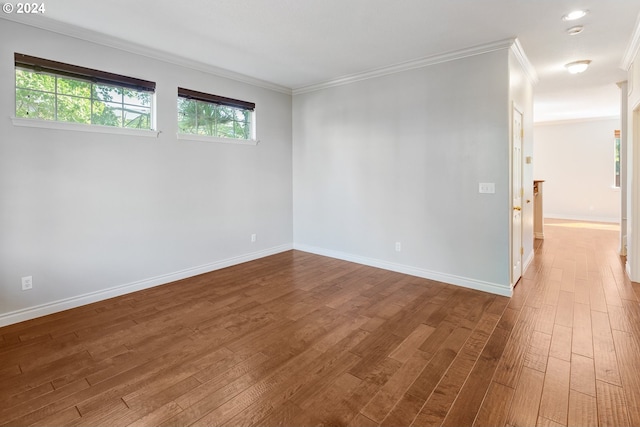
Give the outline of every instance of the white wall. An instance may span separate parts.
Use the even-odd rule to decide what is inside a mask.
[[[0,325],[150,285],[153,285],[292,247],[292,222],[291,95],[262,88],[77,39],[3,20],[0,26],[0,240]],[[157,114],[160,136],[155,138],[18,127],[9,118],[14,115],[14,51],[157,82]],[[259,146],[248,146],[176,140],[176,95],[178,86],[256,102]],[[33,291],[21,291],[21,276],[33,275]],[[250,243],[251,233],[257,233],[257,243]]]
[[[595,120],[543,123],[536,124],[534,128],[534,171],[535,179],[545,180],[543,187],[543,208],[545,217],[614,222],[619,222],[621,205],[619,190],[612,188],[614,181],[614,130],[620,129],[620,119]]]
[[[510,101],[508,48],[484,54],[348,84],[295,95],[293,103],[294,245],[298,248],[499,293],[510,294],[509,237],[510,202],[509,197],[509,117]],[[496,194],[478,194],[478,182],[494,182]],[[395,252],[395,242],[402,242],[402,252]]]

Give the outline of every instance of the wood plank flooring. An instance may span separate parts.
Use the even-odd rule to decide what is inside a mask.
[[[536,256],[511,299],[301,252],[292,251],[177,282],[25,322],[0,329],[0,426],[42,425],[47,426],[296,426],[319,425],[344,426],[609,426],[640,425],[640,284],[628,282],[617,250],[618,230],[613,225],[547,220],[544,241],[536,241]]]

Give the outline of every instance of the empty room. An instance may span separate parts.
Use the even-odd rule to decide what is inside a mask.
[[[106,1],[57,0],[32,3],[3,2],[0,17],[0,426],[640,426],[640,90],[640,4],[635,0],[598,1],[440,0],[272,0]]]

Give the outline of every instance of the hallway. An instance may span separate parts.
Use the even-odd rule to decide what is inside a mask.
[[[602,425],[640,425],[640,307],[637,300],[640,285],[630,283],[625,275],[623,262],[617,253],[619,227],[614,224],[553,220],[545,222],[545,241],[536,240],[536,258],[517,287],[503,318],[518,317],[480,414],[483,425],[572,425],[577,426]]]

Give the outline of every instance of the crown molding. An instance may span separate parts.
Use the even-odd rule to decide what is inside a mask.
[[[525,53],[518,39],[516,37],[510,47],[512,52],[522,67],[531,84],[535,85],[539,81],[537,73]]]
[[[504,49],[511,49],[517,59],[523,68],[527,76],[533,84],[538,82],[537,74],[524,52],[517,38],[510,38],[404,62],[359,73],[352,74],[322,82],[295,88],[291,88],[197,61],[178,56],[161,50],[148,47],[91,30],[68,24],[63,23],[41,15],[15,15],[5,14],[0,16],[0,20],[6,20],[56,33],[154,59],[259,87],[290,95],[297,95],[374,78],[488,53]],[[634,39],[636,52],[640,34],[640,30],[637,25]]]
[[[394,65],[378,68],[365,72],[352,74],[323,82],[299,87],[293,89],[293,95],[297,95],[352,83],[419,68],[479,55],[510,48],[516,42],[516,38],[510,38],[489,43],[449,52],[430,56],[414,60],[399,63]]]
[[[236,81],[290,95],[293,93],[290,88],[239,73],[185,58],[160,50],[134,43],[130,41],[107,35],[91,30],[60,22],[37,14],[22,15],[2,14],[0,18],[21,24],[49,31],[63,35],[113,48],[149,58],[154,59]]]
[[[628,44],[620,66],[623,70],[628,71],[631,67],[634,60],[638,54],[640,50],[640,15],[639,13],[634,30],[634,31]]]

